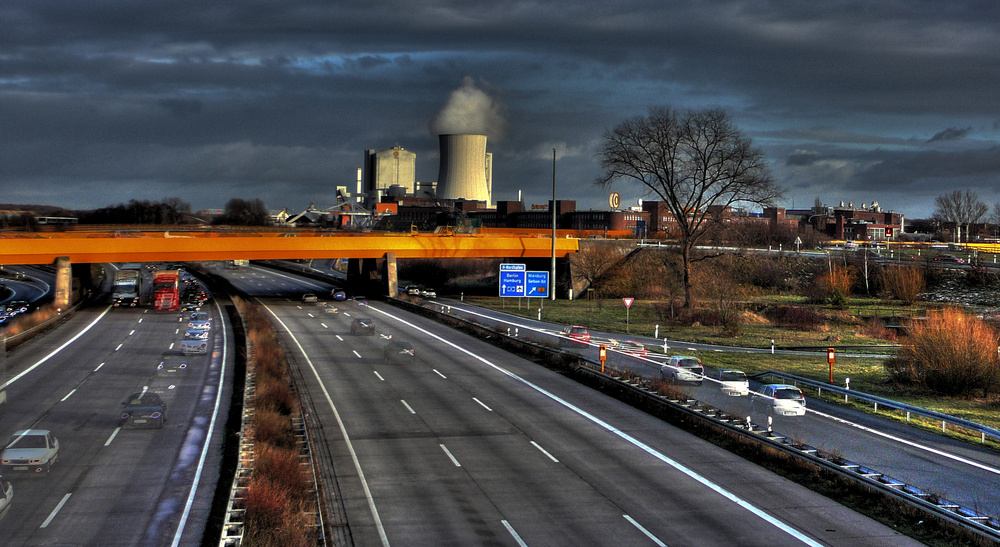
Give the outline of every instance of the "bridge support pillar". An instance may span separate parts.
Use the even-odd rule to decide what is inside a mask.
[[[61,310],[65,310],[69,308],[72,300],[72,266],[69,257],[59,257],[53,262],[56,269],[56,279],[54,301],[54,305]]]
[[[390,297],[396,297],[399,291],[398,282],[396,257],[394,252],[387,252],[384,257],[382,277],[385,283],[386,294]]]

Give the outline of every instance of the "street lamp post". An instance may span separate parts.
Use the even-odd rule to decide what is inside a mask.
[[[556,228],[557,224],[556,189],[556,149],[553,148],[552,185],[552,210],[551,259],[551,267],[549,283],[549,292],[551,300],[556,300],[555,288],[556,284]]]

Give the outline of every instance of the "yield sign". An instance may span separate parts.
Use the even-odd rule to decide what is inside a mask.
[[[627,309],[629,309],[633,302],[634,302],[634,298],[628,297],[622,299]]]

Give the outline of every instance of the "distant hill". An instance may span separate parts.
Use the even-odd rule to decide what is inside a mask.
[[[69,210],[62,207],[46,205],[30,204],[0,204],[0,212],[14,212],[27,211],[32,213],[36,216],[77,216],[78,212],[73,210]]]

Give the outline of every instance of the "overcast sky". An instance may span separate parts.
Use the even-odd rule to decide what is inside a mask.
[[[330,1],[326,0],[7,0],[0,5],[0,202],[92,208],[135,200],[181,197],[195,209],[220,208],[231,198],[260,198],[272,209],[333,205],[336,185],[353,186],[366,149],[400,146],[416,153],[418,181],[438,179],[437,125],[452,98],[478,100],[482,110],[465,116],[484,124],[493,158],[493,200],[515,199],[520,189],[527,204],[546,202],[551,197],[552,149],[557,149],[556,175],[559,199],[577,199],[578,208],[607,208],[607,191],[593,184],[600,171],[595,156],[605,130],[656,105],[687,108],[724,107],[768,157],[776,181],[787,190],[786,207],[808,208],[818,196],[825,204],[873,202],[913,218],[930,216],[936,195],[969,188],[989,204],[1000,201],[1000,3],[995,0],[785,1],[401,0]],[[626,206],[644,196],[638,186],[617,185]]]

